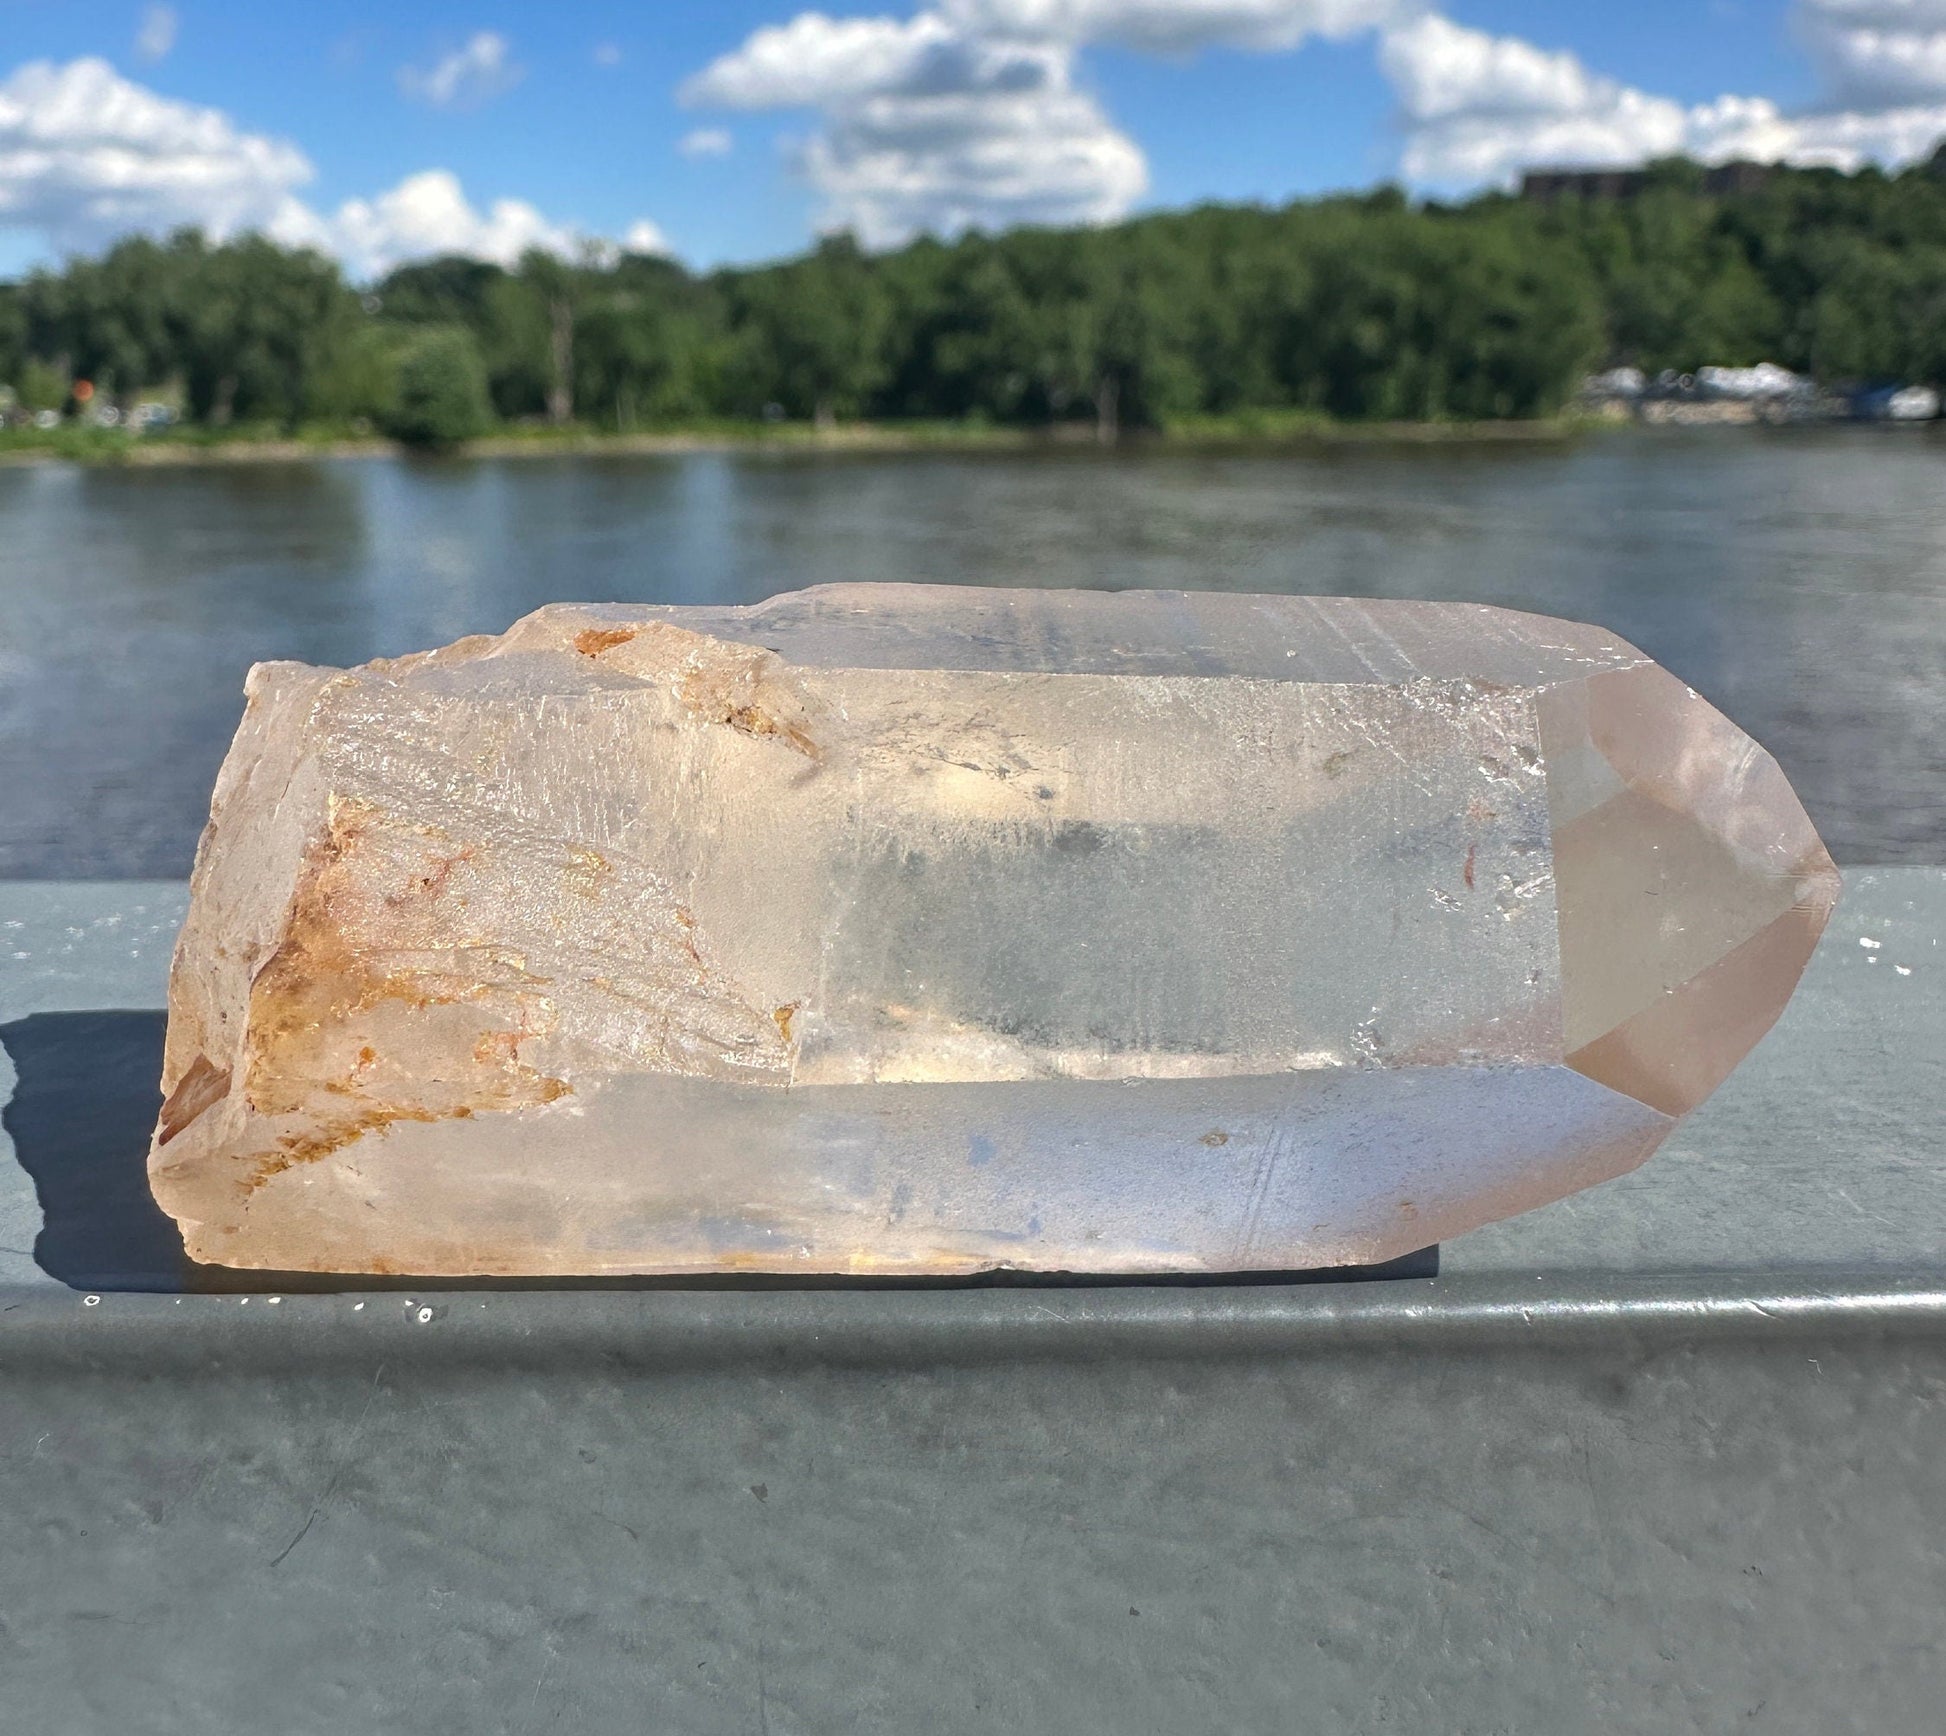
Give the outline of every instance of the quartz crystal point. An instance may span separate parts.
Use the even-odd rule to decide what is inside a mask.
[[[435,1275],[770,1272],[933,1275],[1001,1268],[1143,1273],[1293,1269],[1381,1261],[1632,1169],[1728,1072],[1779,1015],[1836,897],[1836,871],[1774,761],[1692,691],[1604,630],[1486,607],[1277,597],[837,585],[742,608],[550,606],[495,637],[344,671],[265,663],[218,783],[175,966],[152,1186],[198,1260],[271,1269]]]

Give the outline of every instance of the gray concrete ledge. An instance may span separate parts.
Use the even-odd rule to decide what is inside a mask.
[[[171,1296],[29,1290],[0,1293],[0,1367],[127,1368],[145,1373],[324,1367],[350,1362],[519,1369],[970,1365],[1019,1361],[1291,1356],[1408,1347],[1580,1349],[1606,1345],[1784,1337],[1946,1337],[1946,1276],[1878,1273],[1801,1275],[1463,1274],[1436,1279],[1251,1287],[847,1291],[560,1291]]]

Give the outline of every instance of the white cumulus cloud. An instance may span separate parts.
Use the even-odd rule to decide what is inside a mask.
[[[173,7],[154,3],[145,9],[134,44],[136,56],[143,61],[152,62],[165,58],[174,48],[179,28],[179,16]]]
[[[1946,97],[1946,0],[1800,0],[1794,13],[1799,32],[1824,78],[1843,104],[1870,109]]]
[[[457,253],[511,266],[530,247],[569,257],[579,249],[583,237],[572,227],[552,221],[527,202],[505,197],[480,210],[469,201],[456,174],[442,168],[414,173],[375,198],[346,200],[332,216],[286,211],[278,229],[280,240],[317,246],[340,257],[354,277],[375,277],[410,258]]]
[[[1415,183],[1462,184],[1497,181],[1530,164],[1631,162],[1680,150],[1684,144],[1685,114],[1681,106],[1592,73],[1573,55],[1462,27],[1439,15],[1428,15],[1386,34],[1380,48],[1381,67],[1395,88],[1408,131],[1400,167]]]
[[[294,202],[294,190],[314,177],[309,159],[289,142],[242,131],[221,111],[166,98],[118,74],[104,60],[85,58],[62,65],[31,61],[0,80],[0,224],[40,232],[57,251],[83,251],[131,230],[157,232],[192,223],[219,234],[268,225]]]
[[[255,229],[289,245],[313,246],[340,258],[354,277],[374,276],[407,259],[449,251],[511,264],[530,246],[570,256],[604,243],[577,226],[550,218],[523,200],[504,198],[476,208],[451,172],[437,168],[407,176],[386,193],[343,201],[333,213],[318,212],[298,194],[315,176],[310,160],[293,144],[244,131],[221,111],[169,99],[123,76],[98,59],[28,63],[0,81],[0,227],[38,235],[55,253],[89,252],[131,232],[158,234],[193,225],[218,240]],[[644,219],[628,230],[621,243],[632,251],[667,251],[661,231]]]
[[[1936,95],[1946,92],[1946,32],[1891,32],[1864,29],[1835,32],[1822,57],[1840,87],[1856,97]]]
[[[1826,109],[1786,114],[1763,98],[1725,98],[1695,112],[1694,154],[1709,162],[1736,159],[1855,170],[1870,163],[1896,169],[1927,158],[1946,136],[1946,101],[1901,104],[1877,109]]]
[[[730,154],[734,147],[734,139],[729,131],[722,128],[707,127],[693,130],[683,136],[678,142],[677,148],[680,154],[689,158],[721,157]]]
[[[481,31],[425,69],[405,67],[397,74],[402,91],[437,108],[474,108],[509,89],[520,80],[524,70],[513,62],[508,39],[493,31]]]
[[[1400,165],[1409,181],[1452,188],[1506,182],[1531,166],[1622,166],[1680,152],[1710,163],[1738,159],[1854,169],[1869,160],[1895,166],[1925,155],[1946,130],[1946,102],[1910,102],[1786,112],[1768,98],[1731,94],[1699,105],[1684,105],[1593,72],[1575,55],[1459,26],[1440,15],[1428,14],[1385,32],[1380,49],[1381,66],[1397,91],[1406,135]],[[1828,0],[1830,10],[1847,0]]]
[[[913,85],[929,62],[948,60],[965,49],[965,39],[935,13],[923,12],[906,21],[887,17],[835,18],[809,11],[783,24],[758,28],[738,48],[718,58],[683,86],[682,99],[692,104],[757,109],[833,104]]]
[[[869,246],[891,245],[920,232],[950,233],[970,227],[1111,220],[1126,213],[1149,184],[1145,155],[1076,77],[1077,54],[1090,43],[1111,41],[1153,53],[1182,54],[1217,45],[1263,51],[1292,49],[1310,36],[1343,37],[1418,15],[1425,0],[938,0],[910,15],[834,17],[816,10],[759,29],[688,81],[681,94],[688,104],[749,110],[807,108],[820,111],[823,126],[797,149],[796,162],[823,199],[822,225],[855,230]]]
[[[690,80],[681,94],[691,104],[753,109],[809,107],[822,111],[823,127],[796,153],[800,166],[823,200],[822,225],[853,230],[870,246],[890,246],[915,234],[1033,222],[1102,221],[1124,214],[1148,184],[1143,154],[1074,80],[1074,45],[1046,36],[985,34],[923,10],[907,20],[879,17],[835,19],[814,11],[759,31]]]
[[[872,98],[836,116],[804,149],[802,160],[812,182],[826,198],[825,225],[852,229],[870,246],[888,246],[921,232],[953,233],[972,227],[996,228],[1023,223],[1102,222],[1124,215],[1147,186],[1146,161],[1134,142],[1111,125],[1090,96],[1057,86],[1019,94],[974,90],[916,97],[893,95]]]
[[[1798,29],[1824,76],[1828,99],[1809,110],[1787,111],[1766,97],[1733,93],[1691,105],[1601,74],[1574,54],[1456,24],[1425,0],[936,0],[909,15],[836,17],[814,10],[759,29],[692,78],[681,92],[686,103],[749,110],[809,108],[822,124],[795,156],[824,201],[823,224],[853,228],[872,246],[973,226],[1110,219],[1127,212],[1148,184],[1138,144],[1115,126],[1076,74],[1079,54],[1103,41],[1168,56],[1219,46],[1254,52],[1287,52],[1313,37],[1342,39],[1369,33],[1399,100],[1401,173],[1417,185],[1456,190],[1507,182],[1528,166],[1621,165],[1679,152],[1714,161],[1740,157],[1852,168],[1870,160],[1896,167],[1928,152],[1946,128],[1946,0],[1794,0]]]
[[[1073,42],[1112,41],[1155,52],[1178,53],[1219,45],[1262,51],[1289,50],[1312,35],[1341,39],[1409,16],[1421,10],[1420,0],[942,0],[942,11],[961,27],[985,33],[1050,38]]]

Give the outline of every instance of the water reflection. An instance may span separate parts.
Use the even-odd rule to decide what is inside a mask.
[[[1937,442],[1842,430],[1808,433],[1611,435],[1566,448],[1398,448],[1305,455],[1133,454],[562,458],[446,463],[367,461],[159,470],[0,469],[0,876],[178,875],[185,872],[250,661],[274,656],[342,664],[497,629],[547,600],[749,601],[794,585],[854,579],[1038,585],[1195,587],[1469,599],[1602,621],[1657,656],[1777,751],[1840,857],[1854,862],[1945,859],[1946,515]]]

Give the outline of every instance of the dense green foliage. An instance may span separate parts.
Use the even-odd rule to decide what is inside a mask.
[[[1630,362],[1651,370],[1772,360],[1821,377],[1946,383],[1946,183],[1930,167],[1897,174],[1783,170],[1755,192],[1708,196],[1694,164],[1667,162],[1628,200],[1533,203],[1491,194],[1457,206],[1413,206],[1394,189],[1270,208],[1213,206],[1095,229],[1026,229],[867,255],[841,236],[799,260],[699,276],[666,259],[637,256],[569,264],[536,253],[512,270],[453,257],[402,268],[361,296],[325,258],[251,238],[216,246],[193,234],[123,241],[103,256],[0,287],[0,378],[27,408],[52,407],[82,378],[113,402],[171,389],[195,421],[279,425],[369,423],[445,443],[476,424],[478,371],[495,417],[635,428],[721,418],[941,418],[1019,424],[1090,420],[1105,431],[1259,412],[1357,419],[1477,419],[1542,416],[1559,408],[1587,367]]]
[[[485,433],[492,421],[486,374],[477,343],[470,331],[460,326],[430,326],[406,341],[399,355],[393,399],[381,418],[384,431],[406,445],[436,450],[456,446]]]
[[[87,379],[110,398],[172,380],[192,417],[219,425],[238,419],[292,422],[343,413],[355,380],[361,311],[333,264],[312,253],[285,250],[254,236],[217,248],[188,232],[161,244],[142,237],[123,241],[97,260],[73,260],[60,274],[40,273],[0,295],[0,378],[18,385],[36,362],[67,380]]]

